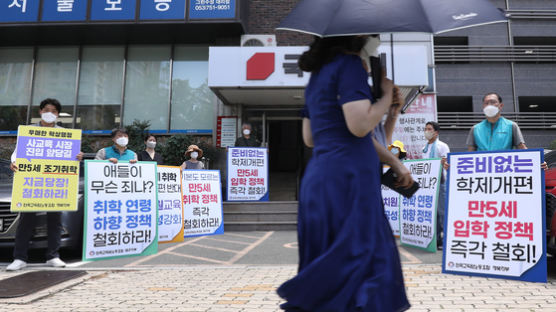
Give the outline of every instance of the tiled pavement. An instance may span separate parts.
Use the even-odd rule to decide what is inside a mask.
[[[123,269],[88,269],[87,276],[27,297],[6,300],[0,298],[0,311],[135,311],[176,311],[261,312],[280,311],[279,306],[281,300],[274,291],[280,284],[295,274],[296,265],[263,266],[239,265],[226,266],[220,265],[198,265],[189,267],[165,267],[159,266]],[[552,279],[547,283],[529,283],[499,279],[442,274],[438,264],[404,264],[404,274],[409,298],[412,305],[411,312],[435,311],[556,311],[556,280]],[[1,271],[0,279],[19,274]]]

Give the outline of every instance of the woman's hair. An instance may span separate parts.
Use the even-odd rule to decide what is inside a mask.
[[[332,61],[337,54],[344,53],[359,53],[366,43],[368,38],[364,36],[339,36],[337,37],[328,37],[324,38],[316,37],[309,50],[303,53],[299,59],[298,64],[303,71],[312,72],[318,71],[323,65]]]
[[[156,140],[154,141],[157,141],[157,139],[155,135],[151,134],[146,134],[144,137],[144,142],[148,141],[149,138],[152,137]]]

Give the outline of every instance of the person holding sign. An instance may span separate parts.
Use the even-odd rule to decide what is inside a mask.
[[[16,230],[15,245],[13,254],[14,258],[13,262],[7,266],[6,271],[15,271],[26,267],[27,263],[29,242],[33,235],[37,217],[35,212],[21,212],[19,215],[19,222]],[[59,250],[61,242],[61,235],[62,225],[60,212],[47,212],[47,227],[48,245],[46,253],[47,264],[54,267],[63,267],[67,264],[59,258]],[[41,101],[39,108],[39,113],[41,120],[31,126],[39,127],[62,128],[55,123],[60,113],[62,108],[59,100],[48,98]],[[16,159],[16,154],[15,150],[11,157],[11,162],[10,167],[12,171],[17,172]],[[77,160],[81,161],[83,157],[83,153],[79,152],[76,157]]]
[[[371,131],[376,127],[390,107],[393,95],[393,83],[383,75],[382,80],[383,97],[377,100],[372,97],[368,83],[368,75],[362,64],[360,53],[366,46],[369,36],[346,36],[344,37],[316,38],[309,49],[300,58],[298,64],[302,70],[311,72],[310,80],[306,88],[302,135],[304,143],[310,147],[314,147],[312,157],[305,171],[300,187],[298,221],[299,266],[297,275],[279,287],[278,294],[287,301],[280,308],[290,311],[402,311],[410,307],[406,296],[398,250],[382,205],[381,186],[382,169],[378,159],[389,155],[400,187],[410,187],[413,182],[409,170],[375,139],[371,138]]]
[[[496,93],[492,92],[487,94],[483,97],[483,109],[486,119],[472,127],[468,135],[466,143],[468,147],[468,151],[489,151],[502,150],[521,149],[527,149],[521,132],[519,126],[515,122],[508,120],[501,116],[501,111],[504,105],[501,96]]]
[[[421,159],[438,158],[442,158],[441,163],[443,167],[446,162],[447,156],[450,150],[448,145],[438,139],[440,127],[438,123],[433,121],[430,121],[426,123],[424,135],[427,141],[427,143],[422,150]],[[437,246],[442,248],[442,235],[444,223],[445,202],[446,190],[446,174],[444,169],[441,178],[441,182],[439,187],[437,213]]]
[[[244,122],[242,125],[242,136],[236,139],[234,146],[237,147],[260,147],[261,143],[252,135],[252,127],[250,123]]]
[[[138,154],[138,161],[153,161],[157,162],[158,165],[163,165],[164,161],[163,157],[160,153],[156,153],[155,148],[157,143],[157,139],[154,135],[150,134],[149,134],[145,136],[145,143],[146,149]]]
[[[190,145],[187,150],[185,154],[186,159],[189,158],[189,160],[183,162],[181,166],[181,170],[190,169],[204,169],[204,165],[203,162],[199,161],[203,154],[203,151],[196,145]]]
[[[127,146],[129,138],[128,134],[126,130],[122,128],[117,128],[112,130],[111,137],[114,144],[113,146],[107,147],[99,150],[95,156],[95,160],[108,160],[113,163],[118,163],[119,160],[125,161],[129,161],[131,163],[136,163],[138,158],[135,152],[128,149],[127,150]]]

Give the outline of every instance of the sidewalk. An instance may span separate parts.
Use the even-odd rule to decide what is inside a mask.
[[[46,290],[32,296],[10,299],[0,299],[0,311],[115,311],[184,311],[207,312],[263,312],[280,311],[279,304],[283,301],[275,294],[275,289],[286,280],[295,274],[296,265],[270,266],[246,266],[242,265],[224,266],[207,265],[187,267],[182,266],[133,269],[100,269],[88,270],[88,275],[80,280],[74,280],[61,287]],[[436,311],[556,311],[556,280],[552,279],[546,284],[521,282],[498,279],[461,276],[440,273],[440,264],[404,264],[404,276],[413,312]],[[0,277],[2,279],[19,274],[2,271]]]

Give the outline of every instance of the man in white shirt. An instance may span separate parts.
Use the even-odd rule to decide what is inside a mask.
[[[442,162],[443,168],[446,161],[447,155],[450,151],[449,146],[438,139],[440,128],[438,122],[430,121],[426,123],[424,136],[428,141],[423,149],[421,158],[425,159],[432,158],[442,158]],[[445,182],[446,178],[446,174],[445,169],[443,169],[439,191],[437,214],[437,243],[438,247],[442,247],[442,238],[441,234],[443,231],[446,190],[446,186]]]

